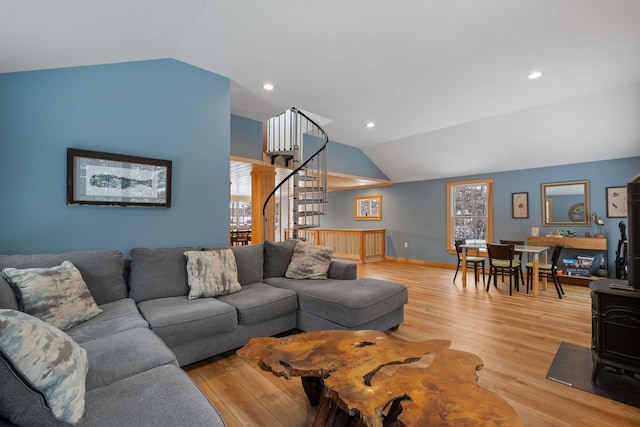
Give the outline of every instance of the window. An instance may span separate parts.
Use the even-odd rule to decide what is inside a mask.
[[[251,201],[230,200],[230,230],[251,230]]]
[[[447,250],[451,253],[455,253],[454,241],[460,239],[466,239],[468,243],[492,241],[492,179],[475,180],[447,183]]]

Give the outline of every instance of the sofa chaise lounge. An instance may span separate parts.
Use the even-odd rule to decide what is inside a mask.
[[[91,295],[102,313],[65,331],[68,336],[87,352],[89,369],[86,378],[85,409],[78,426],[173,426],[220,426],[225,424],[215,409],[180,367],[238,348],[254,337],[269,336],[297,329],[304,331],[320,329],[393,329],[403,322],[403,308],[408,298],[407,287],[394,282],[376,279],[356,279],[357,265],[331,260],[324,280],[297,279],[286,277],[297,243],[291,241],[224,248],[234,253],[239,291],[215,297],[190,299],[186,253],[222,248],[186,247],[163,249],[132,249],[130,263],[125,263],[121,254],[115,251],[90,251],[48,255],[0,255],[0,269],[15,268],[53,267],[69,260],[80,272]],[[47,400],[14,371],[3,356],[0,368],[0,425],[69,425],[47,416]],[[0,277],[0,309],[18,310],[19,305],[11,285]],[[31,410],[16,411],[17,406],[37,404],[44,409],[34,415]],[[15,394],[18,389],[25,391],[26,397]]]

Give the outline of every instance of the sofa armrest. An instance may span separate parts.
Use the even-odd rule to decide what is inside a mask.
[[[328,272],[328,278],[331,279],[348,280],[352,280],[357,278],[357,265],[358,264],[332,260]]]

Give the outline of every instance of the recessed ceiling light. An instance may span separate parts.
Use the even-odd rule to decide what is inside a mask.
[[[272,91],[274,88],[273,84],[269,83],[266,83],[262,86],[264,90],[268,91]]]
[[[368,122],[366,125],[367,128],[371,128],[375,127],[375,123],[373,122]]]
[[[528,76],[529,79],[534,80],[539,78],[542,76],[542,72],[540,71],[532,71]]]

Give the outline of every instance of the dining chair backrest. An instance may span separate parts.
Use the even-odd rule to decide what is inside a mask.
[[[551,264],[553,268],[557,268],[560,255],[563,249],[563,245],[556,245],[553,252],[551,260]]]
[[[461,245],[463,245],[467,242],[466,241],[465,239],[457,239],[459,240],[455,240],[454,243],[457,254],[461,254],[462,253],[462,249]]]
[[[487,244],[487,249],[490,262],[493,260],[507,260],[512,261],[514,258],[514,253],[515,253],[513,244]]]
[[[508,240],[500,239],[500,244],[522,245],[526,244],[525,243],[524,241],[520,240]],[[521,251],[518,255],[518,259],[522,260],[523,253]]]
[[[505,244],[520,245],[524,245],[525,243],[524,241],[518,240],[508,240],[500,239],[500,244]]]

